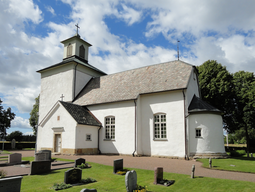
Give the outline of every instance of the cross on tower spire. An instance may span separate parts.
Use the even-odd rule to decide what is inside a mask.
[[[81,28],[78,26],[78,22],[75,26],[77,27],[77,36],[78,34],[78,28]]]
[[[61,98],[61,101],[63,101],[64,95],[62,94],[60,98]]]

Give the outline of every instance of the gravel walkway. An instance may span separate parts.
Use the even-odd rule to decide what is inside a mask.
[[[101,164],[113,166],[113,160],[122,158],[124,162],[124,167],[131,168],[136,168],[150,170],[154,170],[155,167],[163,167],[165,173],[166,172],[177,173],[191,175],[191,168],[193,164],[196,166],[195,172],[195,176],[208,177],[224,179],[239,180],[246,181],[255,182],[255,174],[249,173],[245,173],[225,171],[215,170],[203,168],[201,163],[194,160],[189,160],[189,161],[177,159],[173,159],[152,157],[136,157],[126,156],[110,155],[112,156],[104,155],[79,155],[75,156],[71,155],[52,155],[52,158],[59,158],[70,159],[74,160],[78,158],[82,158],[86,159],[86,162],[93,162]],[[4,169],[8,172],[8,176],[20,175],[25,174],[29,174],[31,168],[25,168],[18,166],[9,166],[5,167],[0,167],[0,169]],[[34,156],[34,151],[12,151],[12,153],[22,153],[22,157],[30,156]],[[65,165],[51,167],[54,169],[58,169],[62,168],[73,167],[73,164],[69,164]]]

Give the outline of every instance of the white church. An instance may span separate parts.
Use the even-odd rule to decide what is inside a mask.
[[[221,111],[202,101],[200,91],[196,67],[180,60],[157,64],[108,75],[88,62],[89,43],[81,39],[78,33],[76,35],[61,42],[64,46],[64,56],[62,62],[37,71],[41,74],[41,87],[39,111],[39,119],[37,143],[37,150],[50,150],[54,153],[65,154],[112,154],[142,156],[152,156],[176,158],[203,157],[222,157],[226,155],[224,145],[222,120]]]

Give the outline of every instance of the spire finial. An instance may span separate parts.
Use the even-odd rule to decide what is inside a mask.
[[[177,49],[178,61],[179,59],[179,42],[180,42],[177,38]]]
[[[77,27],[77,33],[76,33],[78,36],[78,28],[81,28],[78,26],[78,22],[75,26]]]

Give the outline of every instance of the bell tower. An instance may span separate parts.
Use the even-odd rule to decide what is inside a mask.
[[[77,28],[77,33],[72,37],[65,40],[61,41],[62,44],[64,44],[64,51],[63,60],[70,57],[75,56],[77,56],[87,61],[88,63],[88,55],[89,47],[92,46],[92,45],[80,38],[80,36],[78,33],[78,28],[79,28],[78,24],[74,26],[78,27]]]

